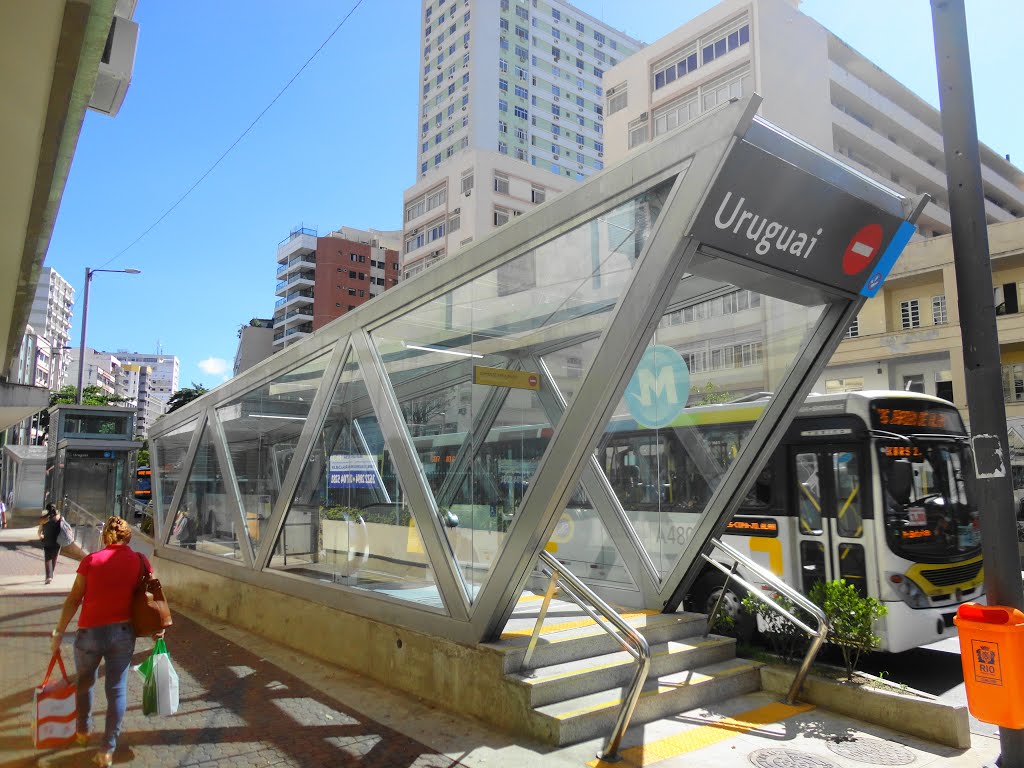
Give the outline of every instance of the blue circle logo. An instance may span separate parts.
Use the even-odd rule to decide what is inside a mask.
[[[625,391],[625,396],[628,410],[639,425],[650,428],[660,428],[672,423],[686,407],[690,391],[690,375],[686,363],[675,349],[662,345],[655,345],[648,348],[642,357]]]

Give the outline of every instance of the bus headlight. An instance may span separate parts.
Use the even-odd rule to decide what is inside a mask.
[[[886,575],[888,581],[903,601],[913,608],[928,608],[930,604],[927,596],[918,585],[904,575],[899,573],[889,572]]]

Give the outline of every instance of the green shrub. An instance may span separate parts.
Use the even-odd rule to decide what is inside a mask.
[[[873,633],[875,620],[887,614],[887,608],[874,598],[860,596],[854,586],[846,583],[843,578],[829,582],[819,582],[812,587],[809,598],[824,610],[829,626],[828,643],[838,646],[842,654],[848,678],[855,671],[861,654],[876,649],[882,639]]]

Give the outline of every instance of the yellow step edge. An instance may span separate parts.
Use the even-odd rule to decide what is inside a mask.
[[[540,634],[543,635],[579,628],[593,626],[597,626],[595,622],[589,619],[577,620],[558,624],[546,625],[542,628]],[[508,639],[518,637],[528,637],[532,635],[533,631],[532,625],[529,629],[507,631],[502,633],[501,639]],[[621,614],[622,618],[627,620],[657,614],[657,611],[641,611]]]
[[[699,726],[653,742],[621,750],[620,755],[621,760],[613,763],[598,759],[586,764],[591,768],[643,768],[664,760],[701,749],[751,731],[765,725],[781,721],[798,714],[815,709],[813,705],[789,705],[781,703],[774,703],[739,714],[735,717],[727,717],[705,726]]]
[[[640,695],[640,699],[669,692],[688,686],[703,683],[714,679],[728,677],[761,666],[757,661],[714,673],[706,674],[692,671],[689,678],[685,683],[666,685],[659,684],[657,688],[645,691]],[[557,720],[562,721],[575,717],[591,713],[621,706],[621,697],[580,709],[552,716]]]
[[[530,685],[552,681],[589,673],[617,666],[627,665],[635,663],[633,658],[626,654],[626,658],[604,664],[554,674],[542,677],[534,677],[528,678],[524,682]],[[708,639],[694,644],[678,643],[686,647],[675,650],[667,650],[652,654],[652,660],[668,656],[674,653],[683,653],[721,642],[720,640],[712,640]]]

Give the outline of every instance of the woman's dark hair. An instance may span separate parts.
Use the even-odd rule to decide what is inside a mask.
[[[53,503],[48,503],[46,506],[46,512],[48,517],[55,517],[57,514],[57,509]]]

